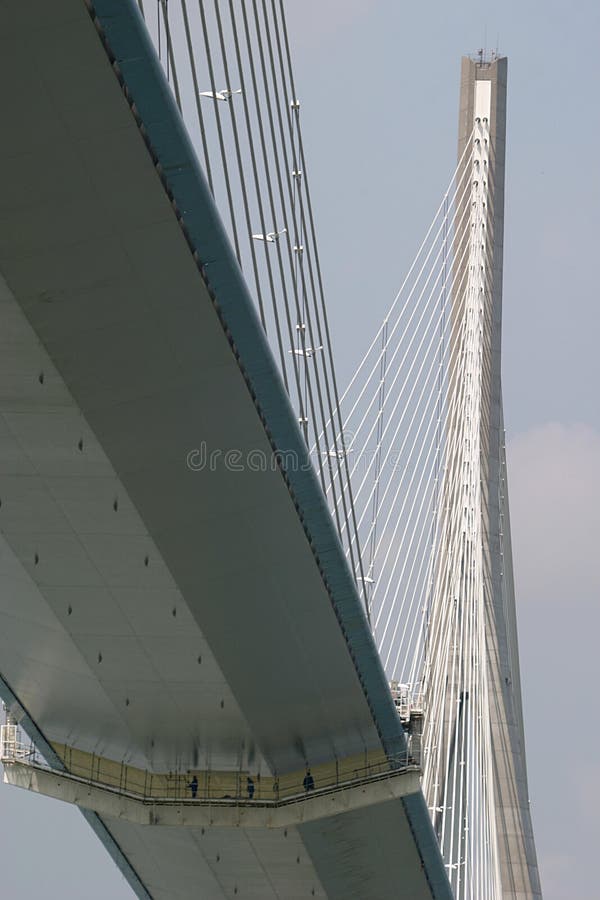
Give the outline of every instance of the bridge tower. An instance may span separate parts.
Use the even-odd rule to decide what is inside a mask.
[[[456,898],[487,897],[520,900],[542,897],[528,799],[511,549],[501,385],[501,342],[507,58],[481,54],[462,60],[458,144],[459,174],[469,186],[458,202],[457,217],[466,219],[468,227],[454,234],[451,310],[451,347],[448,371],[446,420],[446,453],[440,513],[441,527],[430,613],[426,674],[427,705],[425,735],[424,788]]]

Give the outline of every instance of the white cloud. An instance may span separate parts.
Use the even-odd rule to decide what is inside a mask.
[[[600,433],[585,425],[568,425],[549,423],[530,430],[513,438],[507,447],[509,489],[517,590],[520,603],[547,602],[570,604],[590,601],[600,595],[600,567],[597,562],[600,542]]]
[[[521,659],[528,753],[529,781],[542,884],[545,900],[579,900],[591,896],[590,885],[595,884],[594,853],[599,840],[597,811],[591,798],[598,796],[600,773],[596,757],[598,730],[590,709],[595,709],[599,659],[595,651],[599,623],[600,569],[598,562],[600,535],[600,433],[589,426],[547,423],[516,436],[508,442],[508,471]],[[570,725],[587,721],[590,733],[587,740],[580,739]],[[562,764],[563,753],[568,766]]]

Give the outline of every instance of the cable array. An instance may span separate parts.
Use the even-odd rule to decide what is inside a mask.
[[[365,583],[348,463],[342,439],[343,429],[301,126],[301,106],[296,91],[283,0],[140,0],[139,4],[162,65],[193,142],[198,149],[209,186],[224,217],[238,261],[254,296],[261,323],[272,345],[284,383],[314,463],[323,490],[332,498],[331,511],[361,593]]]
[[[477,119],[472,142],[473,156],[467,171],[470,177],[468,254],[466,264],[457,264],[466,277],[465,289],[452,298],[453,331],[460,336],[455,350],[456,376],[451,355],[448,391],[451,401],[446,419],[447,444],[444,475],[440,488],[439,522],[428,616],[422,688],[427,701],[424,733],[423,785],[456,898],[499,898],[501,894],[494,791],[494,766],[490,725],[490,695],[486,616],[491,607],[490,582],[484,557],[487,537],[484,531],[486,501],[483,495],[485,449],[482,445],[482,423],[489,403],[490,377],[486,369],[489,352],[493,236],[490,227],[490,143],[487,119]]]
[[[452,331],[451,301],[458,270],[451,262],[452,248],[464,260],[468,251],[470,223],[465,203],[471,185],[464,163],[471,158],[467,151],[455,172],[414,261],[383,322],[362,359],[341,400],[344,430],[337,435],[347,457],[364,568],[364,582],[371,622],[388,677],[417,682],[421,661],[434,547],[440,477],[445,448],[444,419],[448,411],[447,387],[450,357],[460,335]],[[347,489],[348,477],[338,486],[337,497]],[[337,501],[333,489],[327,491],[332,507]]]
[[[342,397],[338,394],[289,43],[282,0],[139,0],[166,76],[203,163],[208,184],[225,218],[235,252],[254,296],[259,317],[272,346],[365,607],[388,678],[408,686],[413,705],[422,716],[423,789],[457,900],[497,900],[501,895],[495,811],[486,618],[491,602],[486,556],[483,428],[492,385],[489,332],[493,270],[493,156],[487,120],[478,119],[410,270]]]
[[[415,259],[391,307],[341,399],[344,432],[338,435],[348,457],[371,623],[388,678],[408,687],[412,706],[422,717],[421,747],[424,791],[456,898],[499,898],[500,884],[495,817],[485,612],[490,609],[489,584],[484,557],[487,537],[484,526],[482,421],[485,417],[491,389],[489,357],[493,253],[493,193],[488,183],[493,162],[487,122],[478,120]],[[327,492],[333,507],[337,503],[332,489]]]

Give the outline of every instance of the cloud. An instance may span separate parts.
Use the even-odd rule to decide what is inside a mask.
[[[597,760],[598,726],[589,711],[595,709],[598,674],[597,635],[600,624],[598,546],[600,539],[600,432],[586,425],[547,423],[515,436],[508,442],[508,471],[521,659],[528,754],[529,782],[543,891],[546,900],[584,899],[594,893],[590,886],[595,884],[594,857],[600,836],[594,799],[600,788],[600,767]],[[588,722],[588,739],[581,740],[571,726],[578,722]]]
[[[552,807],[547,809],[553,823],[550,827],[543,823],[548,833],[540,848],[539,836],[541,828],[537,827],[539,859],[544,900],[583,900],[596,895],[591,887],[596,881],[595,864],[599,835],[596,801],[600,784],[600,768],[597,763],[581,764],[579,760],[571,772],[559,773],[558,795]],[[554,765],[551,777],[556,778],[558,768]],[[563,819],[564,811],[568,809],[568,817]]]
[[[569,603],[588,602],[600,595],[600,568],[597,563],[600,534],[600,433],[589,426],[549,423],[530,430],[513,438],[508,445],[508,474],[512,532],[518,595],[521,603],[542,602]]]

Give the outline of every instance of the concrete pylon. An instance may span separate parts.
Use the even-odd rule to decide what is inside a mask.
[[[484,357],[482,363],[480,437],[482,502],[483,562],[491,735],[493,751],[496,826],[503,898],[507,900],[529,900],[542,897],[528,797],[514,589],[510,536],[501,381],[501,338],[507,78],[507,58],[494,56],[489,60],[481,53],[477,59],[462,58],[459,115],[458,159],[462,158],[467,143],[471,138],[478,111],[476,103],[485,104],[489,115],[488,213],[487,218],[490,285],[482,323]]]

